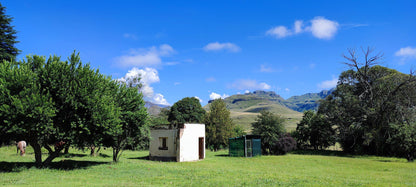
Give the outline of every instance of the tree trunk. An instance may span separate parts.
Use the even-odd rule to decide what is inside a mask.
[[[118,158],[119,150],[118,148],[113,147],[113,162],[118,162]]]
[[[33,142],[31,144],[34,150],[35,156],[35,161],[36,167],[40,168],[41,166],[42,168],[42,155],[41,148],[40,144]]]
[[[90,156],[96,156],[95,150],[95,146],[91,146],[90,148],[91,152],[90,151]]]
[[[65,146],[64,154],[68,154],[69,152],[70,143],[67,143]]]
[[[62,151],[63,147],[59,147],[46,158],[45,161],[43,161],[42,165],[44,166],[48,166],[52,161],[54,159],[57,157],[59,157],[60,152]]]

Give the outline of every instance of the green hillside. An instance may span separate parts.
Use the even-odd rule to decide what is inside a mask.
[[[324,90],[318,93],[309,93],[298,96],[293,96],[285,100],[285,106],[293,110],[301,112],[308,110],[317,110],[319,105],[319,100],[324,99],[330,94],[333,92],[333,89],[329,90]]]
[[[227,106],[231,113],[231,116],[235,124],[242,126],[247,132],[251,132],[251,125],[255,120],[256,116],[260,113],[261,110],[268,110],[272,112],[281,116],[286,119],[286,128],[290,131],[296,129],[296,124],[300,121],[302,117],[302,113],[290,109],[285,106],[285,100],[274,92],[256,91],[252,93],[234,95],[226,98],[223,100],[226,102]],[[209,108],[209,104],[203,107],[208,110]]]

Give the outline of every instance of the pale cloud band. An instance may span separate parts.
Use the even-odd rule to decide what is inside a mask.
[[[147,48],[131,49],[129,53],[130,54],[125,55],[115,58],[115,62],[120,66],[125,67],[157,67],[161,65],[162,63],[162,57],[166,57],[170,55],[175,53],[175,51],[171,46],[167,44],[163,44],[158,47],[154,46]]]
[[[222,51],[235,52],[239,52],[241,50],[240,47],[235,44],[231,43],[226,43],[212,42],[214,43],[210,43],[203,47],[205,48],[202,48],[206,51]]]
[[[327,80],[322,82],[318,84],[318,88],[321,89],[331,89],[336,87],[338,82],[338,78],[334,77],[333,78],[332,80]]]
[[[401,48],[400,50],[395,53],[395,55],[399,57],[410,58],[416,58],[416,48],[408,47],[404,47],[406,48]]]
[[[266,35],[268,35],[276,38],[279,39],[294,35],[300,34],[305,32],[309,32],[315,37],[320,39],[324,39],[328,40],[333,38],[337,32],[340,26],[338,22],[326,19],[327,18],[321,17],[315,17],[314,19],[310,20],[310,25],[305,27],[303,22],[304,21],[300,20],[295,21],[293,28],[294,29],[289,29],[285,26],[278,26],[273,28],[266,31]]]
[[[262,82],[260,82],[260,83],[255,80],[244,79],[240,79],[231,84],[229,87],[232,88],[240,90],[268,90],[272,87],[266,83]]]

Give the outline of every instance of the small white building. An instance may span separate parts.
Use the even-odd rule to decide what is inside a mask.
[[[205,124],[183,124],[175,127],[171,125],[159,127],[151,128],[151,137],[149,151],[149,157],[151,160],[174,161],[180,162],[191,161],[195,161],[200,160],[205,158]]]

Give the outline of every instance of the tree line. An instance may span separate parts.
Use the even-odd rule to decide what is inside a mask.
[[[321,101],[318,111],[315,113],[311,111],[305,112],[302,120],[298,125],[295,134],[299,147],[306,148],[323,149],[335,144],[335,142],[339,142],[343,151],[352,154],[365,154],[387,156],[394,156],[406,158],[409,161],[413,161],[416,154],[416,79],[412,70],[409,74],[401,73],[393,69],[381,66],[379,64],[383,54],[372,55],[373,50],[369,48],[362,50],[361,59],[355,50],[349,50],[348,55],[344,55],[345,63],[350,69],[341,73],[335,91],[324,100]]]

